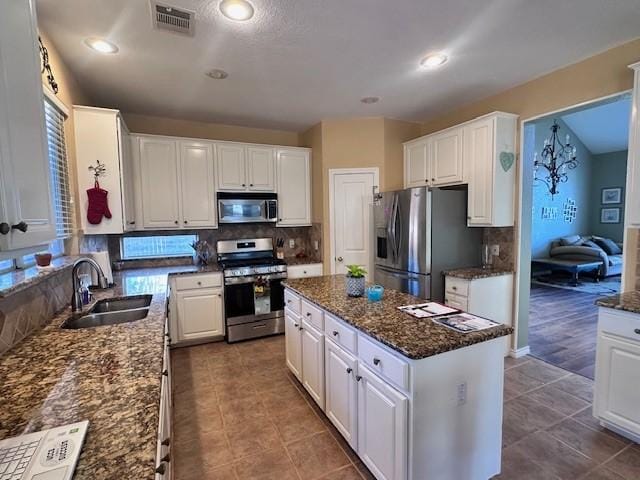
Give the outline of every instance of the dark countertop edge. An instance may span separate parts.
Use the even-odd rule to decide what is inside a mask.
[[[466,268],[458,268],[444,271],[443,274],[447,276],[469,280],[485,278],[514,274],[515,272],[511,269],[501,269],[497,268],[487,269],[482,269],[482,267],[468,267]]]
[[[82,255],[64,256],[53,259],[50,267],[42,268],[35,266],[20,270],[18,269],[1,274],[0,278],[11,278],[11,285],[4,288],[0,287],[0,299],[3,299],[32,287],[46,280],[50,277],[66,270],[72,268],[73,264],[77,259],[82,257]],[[0,279],[0,285],[3,283]]]
[[[640,291],[631,291],[605,297],[598,298],[594,303],[598,306],[633,313],[640,313]]]
[[[373,332],[367,330],[362,328],[348,319],[343,317],[340,313],[328,307],[313,300],[300,291],[293,287],[286,281],[283,284],[283,286],[290,289],[308,301],[338,318],[364,334],[375,340],[408,359],[416,361],[431,357],[439,354],[444,353],[505,336],[512,334],[516,330],[512,327],[504,325],[493,327],[482,332],[486,335],[493,330],[495,330],[495,335],[489,335],[483,340],[479,342],[473,342],[466,344],[459,344],[451,348],[444,350],[435,349],[423,355],[416,355],[404,350],[380,337]]]

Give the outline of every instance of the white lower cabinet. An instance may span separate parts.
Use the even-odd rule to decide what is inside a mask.
[[[290,279],[301,278],[305,278],[319,276],[323,276],[323,263],[315,263],[311,264],[291,265],[287,267],[287,277]]]
[[[358,453],[363,462],[379,480],[397,480],[406,478],[407,472],[408,412],[408,399],[379,378],[364,365],[359,364],[358,371]]]
[[[601,308],[599,313],[593,415],[608,427],[636,442],[640,442],[640,372],[640,315]]]
[[[170,320],[172,339],[172,343],[176,344],[194,342],[210,339],[222,338],[225,333],[223,303],[222,277],[220,273],[209,273],[180,276],[172,278],[170,286]]]
[[[326,401],[325,412],[327,416],[353,449],[357,449],[357,423],[358,419],[357,390],[356,376],[357,372],[357,359],[332,341],[327,339],[325,343],[325,368],[326,390]]]
[[[299,316],[287,308],[285,311],[285,332],[286,362],[287,366],[300,382],[302,379],[302,328]]]
[[[162,372],[161,391],[159,413],[158,435],[157,440],[155,480],[171,480],[173,477],[173,464],[171,461],[171,421],[172,416],[171,381],[169,343],[168,336],[165,345]],[[168,327],[166,331],[168,334]]]
[[[303,330],[301,331],[302,367],[302,384],[319,406],[324,410],[325,405],[324,340],[324,335],[305,320],[303,323]]]

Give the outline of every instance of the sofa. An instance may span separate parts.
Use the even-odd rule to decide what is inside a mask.
[[[555,240],[551,243],[549,254],[550,258],[569,260],[602,261],[601,276],[605,277],[622,274],[623,268],[623,254],[622,245],[604,237],[572,235]]]

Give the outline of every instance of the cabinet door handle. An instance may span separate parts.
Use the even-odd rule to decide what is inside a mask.
[[[432,182],[435,181],[435,178],[432,178],[431,180]]]
[[[163,376],[168,376],[168,370],[165,369],[162,373]]]
[[[200,286],[202,285],[202,282],[201,281],[197,281],[197,285]]]
[[[130,225],[135,225],[136,222],[135,221],[131,221],[127,223]]]
[[[249,186],[252,187],[255,185],[252,183],[251,182]]]
[[[335,331],[332,331],[333,336],[338,336],[339,334],[339,332],[334,330]]]
[[[307,312],[306,315],[307,317],[311,317],[312,315],[312,313],[311,312]]]
[[[169,446],[170,444],[170,437],[168,437],[160,443],[164,446]]]
[[[175,224],[177,225],[179,223],[178,220],[175,220],[174,223]]]
[[[302,331],[304,329],[301,325],[299,328],[299,331]]]
[[[352,372],[352,368],[348,367],[347,366],[346,373],[349,374]]]
[[[294,322],[294,327],[299,328],[299,324],[295,323]]]
[[[186,220],[184,220],[184,224],[187,224],[189,222]]]
[[[170,462],[170,454],[168,453],[160,460],[163,462]]]
[[[166,468],[165,463],[162,463],[156,468],[155,473],[162,475],[164,475]]]
[[[378,366],[380,363],[381,362],[380,359],[376,358],[374,358],[373,361],[374,365]]]
[[[11,228],[8,223],[4,222],[3,222],[1,223],[0,224],[0,234],[5,235],[9,233],[11,229]]]
[[[452,290],[456,291],[457,289],[457,287],[455,286],[450,287],[452,288]]]
[[[640,334],[640,328],[636,328],[634,331],[634,333],[638,334],[639,336]]]
[[[26,233],[28,229],[28,225],[23,221],[22,221],[17,224],[11,226],[12,231],[13,229],[18,230],[24,233]]]
[[[362,377],[363,376],[358,375],[355,377],[358,382],[361,381]]]
[[[246,183],[245,185],[243,182],[242,187],[246,187]]]

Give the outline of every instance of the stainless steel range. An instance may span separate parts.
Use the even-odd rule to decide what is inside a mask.
[[[277,334],[284,332],[284,289],[281,282],[287,278],[287,267],[285,261],[275,258],[272,238],[217,241],[217,260],[223,271],[225,286],[225,309],[227,341],[231,343],[247,339]]]

